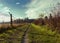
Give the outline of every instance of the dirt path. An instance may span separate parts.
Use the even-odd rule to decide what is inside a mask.
[[[21,43],[29,43],[28,35],[28,31],[30,27],[31,23],[30,23],[24,33],[22,37]]]

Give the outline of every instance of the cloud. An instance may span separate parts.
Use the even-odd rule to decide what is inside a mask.
[[[10,8],[6,7],[2,7],[4,8],[0,11],[3,13],[8,14],[6,13],[10,12]]]
[[[26,16],[26,17],[31,18],[37,18],[38,15],[35,14],[37,14],[35,10],[34,9],[30,9],[24,13],[28,14]]]
[[[18,5],[21,3],[19,2],[15,3]]]
[[[47,15],[49,12],[50,14],[51,9],[55,6],[56,6],[57,3],[60,2],[59,0],[55,1],[57,0],[49,0],[51,1],[47,0],[31,0],[33,1],[25,6],[28,7],[27,11],[25,12],[27,17],[32,18],[38,18],[41,13],[43,13]]]
[[[4,22],[3,21],[5,22],[10,21],[10,17],[9,16],[11,15],[7,15],[9,14],[7,13],[11,11],[9,9],[11,8],[6,7],[2,7],[2,4],[0,7],[0,22]]]
[[[10,17],[8,16],[6,16],[2,13],[0,13],[0,22],[6,22],[10,21]]]

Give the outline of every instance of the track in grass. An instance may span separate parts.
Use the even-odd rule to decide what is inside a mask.
[[[22,37],[21,43],[29,43],[29,42],[28,39],[29,41],[28,36],[28,30],[30,29],[31,23],[30,23],[24,32],[23,36]]]

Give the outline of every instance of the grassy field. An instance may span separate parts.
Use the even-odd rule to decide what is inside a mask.
[[[29,35],[30,43],[60,43],[60,34],[58,33],[56,32],[58,31],[52,31],[49,27],[45,26],[38,26],[33,24],[32,23],[31,28],[29,31]]]
[[[27,31],[29,41],[27,42],[32,43],[60,43],[60,34],[55,30],[56,31],[52,31],[49,27],[45,25],[46,26],[40,26],[33,24],[31,24],[29,29],[28,32]],[[10,30],[8,30],[2,33],[0,33],[0,43],[21,43],[21,40],[23,35],[29,24],[25,24],[22,26],[18,26],[17,28],[13,29],[13,28]]]

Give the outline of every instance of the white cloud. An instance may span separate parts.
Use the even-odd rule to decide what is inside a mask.
[[[21,3],[19,2],[15,3],[18,5]]]
[[[13,20],[18,19],[21,18],[19,19],[24,19],[24,17],[20,16],[21,17],[17,17]]]
[[[49,13],[50,13],[51,8],[55,6],[57,3],[58,1],[59,3],[59,0],[55,1],[57,0],[31,0],[33,1],[25,6],[28,7],[27,11],[25,12],[27,17],[32,18],[38,18],[38,16],[42,13],[46,14]]]
[[[6,22],[10,21],[10,17],[8,16],[3,15],[5,14],[0,13],[0,22],[4,22],[2,21]]]
[[[9,9],[11,8],[6,7],[2,7],[4,8],[1,8],[0,12],[2,13],[9,14],[7,13],[11,11]]]
[[[4,22],[3,21],[5,22],[10,21],[10,17],[9,16],[11,15],[7,15],[9,14],[7,13],[11,11],[9,9],[11,8],[5,7],[0,7],[0,22]]]
[[[37,14],[35,10],[34,9],[30,9],[24,13],[28,14],[25,16],[31,18],[29,19],[33,18],[37,18],[38,15],[35,14]]]

